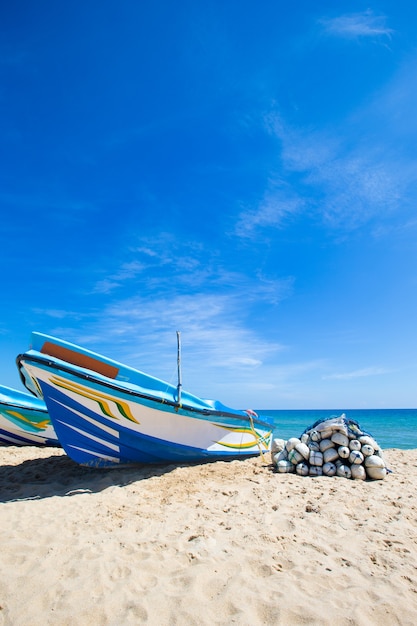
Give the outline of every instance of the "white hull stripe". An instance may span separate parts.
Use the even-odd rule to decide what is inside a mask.
[[[52,400],[58,404],[82,418],[84,420],[89,422],[101,430],[115,437],[119,438],[119,432],[111,427],[104,425],[100,422],[68,406],[63,403],[56,400]]]
[[[108,442],[83,430],[76,427],[62,420],[56,420],[65,426],[80,434],[85,437],[89,438],[89,439],[98,443],[116,452],[119,452],[119,446]]]
[[[96,452],[76,446],[72,445],[68,446],[70,447],[95,457],[110,461],[116,463],[120,463],[120,459],[116,457],[114,457]]]

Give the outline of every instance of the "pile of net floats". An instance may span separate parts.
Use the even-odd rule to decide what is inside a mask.
[[[293,472],[301,476],[336,476],[361,480],[383,480],[389,471],[383,458],[382,451],[380,447],[372,436],[361,429],[358,423],[353,420],[347,419],[345,413],[340,416],[316,422],[310,427],[298,438],[291,438],[286,441],[282,439],[274,439],[271,448],[272,461],[278,472],[283,473]]]

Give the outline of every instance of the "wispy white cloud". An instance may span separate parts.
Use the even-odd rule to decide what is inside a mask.
[[[206,395],[205,382],[208,378],[220,386],[235,380],[250,379],[255,370],[262,376],[262,371],[277,353],[285,349],[283,345],[256,329],[253,318],[264,307],[272,307],[292,293],[293,281],[291,277],[281,279],[269,276],[256,269],[251,276],[223,267],[216,251],[198,244],[179,242],[174,236],[159,236],[139,241],[137,245],[128,245],[130,260],[122,264],[95,285],[95,294],[101,289],[104,305],[84,317],[83,323],[71,326],[70,319],[56,311],[43,312],[58,323],[50,332],[110,356],[115,359],[148,372],[169,381],[175,372],[175,334],[178,329],[183,334],[184,374],[188,380],[187,387],[200,395]],[[136,295],[132,297],[132,284]]]
[[[83,319],[87,319],[91,317],[91,314],[86,313],[82,313],[79,311],[75,311],[63,309],[56,309],[50,308],[46,309],[34,308],[33,311],[36,315],[44,316],[48,318],[64,320],[79,321]]]
[[[104,293],[108,294],[126,282],[137,278],[146,268],[145,264],[135,261],[128,263],[123,263],[117,271],[111,274],[104,279],[97,282],[93,289],[93,293]]]
[[[232,292],[241,305],[247,307],[248,303],[263,301],[273,305],[286,298],[291,294],[293,286],[293,277],[279,278],[267,275],[254,267],[252,277],[241,271],[229,269],[223,255],[214,248],[192,242],[188,243],[177,239],[171,235],[167,236],[158,236],[153,239],[147,238],[146,245],[131,246],[128,253],[131,258],[130,262],[121,262],[120,266],[95,283],[91,292],[108,295],[123,294],[125,289],[130,290],[134,283],[140,292],[143,283],[145,293],[156,294],[158,298],[162,292],[169,295],[194,291],[219,295]],[[123,256],[127,253],[123,250]]]
[[[288,360],[288,354],[285,350],[276,358],[262,364],[256,370],[252,369],[243,370],[231,368],[230,372],[223,372],[224,378],[216,380],[216,389],[219,393],[219,397],[227,397],[227,394],[240,398],[249,406],[256,408],[275,408],[286,406],[288,402],[293,403],[300,409],[307,403],[307,407],[311,409],[311,401],[316,402],[316,395],[317,399],[316,406],[321,406],[322,401],[319,396],[320,392],[316,387],[317,373],[323,370],[326,364],[322,359],[294,362]],[[257,398],[257,405],[253,405],[253,398]],[[300,394],[300,388],[304,391]]]
[[[340,137],[339,141],[327,137],[327,133],[310,133],[304,130],[286,129],[281,125],[278,138],[281,145],[281,164],[289,179],[292,178],[292,188],[278,189],[268,189],[264,198],[257,207],[243,211],[237,220],[236,235],[242,237],[251,237],[255,231],[264,228],[281,228],[287,225],[289,219],[307,210],[321,216],[322,220],[329,226],[335,228],[354,229],[376,216],[380,218],[397,209],[401,197],[403,181],[396,174],[397,164],[389,162],[389,157],[385,157],[375,150],[358,146],[350,149]]]
[[[352,112],[336,126],[309,127],[297,126],[287,121],[276,103],[264,117],[264,127],[277,141],[276,158],[265,167],[272,173],[272,183],[269,178],[257,204],[242,209],[236,223],[236,235],[247,239],[260,234],[267,235],[269,229],[281,229],[306,212],[321,220],[327,227],[348,232],[371,223],[372,232],[378,232],[378,224],[386,226],[389,220],[394,228],[399,222],[408,223],[414,213],[417,173],[417,161],[415,157],[416,117],[413,113],[417,100],[417,90],[413,79],[417,65],[417,55],[409,55],[386,84],[376,92],[367,95],[365,104]],[[384,17],[368,12],[327,20],[327,28],[365,35],[389,34]]]
[[[374,229],[372,234],[376,238],[386,237],[389,235],[387,234],[403,237],[407,236],[412,237],[414,242],[417,240],[416,236],[417,228],[417,219],[412,218],[404,221],[398,225],[379,225]]]
[[[192,282],[202,282],[205,278],[205,269],[200,261],[200,247],[193,243],[178,242],[172,234],[163,232],[154,237],[143,238],[138,245],[131,244],[123,252],[123,258],[130,257],[130,262],[122,261],[115,271],[109,273],[95,284],[92,289],[93,293],[109,294],[140,278],[146,278],[147,284],[147,289],[151,289],[157,282],[160,288],[163,282],[172,283],[172,276],[176,275],[176,285]]]
[[[412,155],[407,155],[401,129],[399,130],[401,142],[396,141],[396,126],[391,115],[390,90],[387,85],[386,92],[387,107],[383,109],[384,93],[357,116],[345,121],[344,126],[332,129],[296,128],[285,122],[279,111],[273,111],[265,117],[265,127],[277,140],[277,159],[270,165],[272,170],[281,172],[277,182],[268,181],[265,193],[257,206],[246,208],[238,217],[235,232],[238,237],[249,238],[269,228],[284,228],[295,217],[307,211],[318,216],[328,227],[350,231],[363,225],[372,220],[382,221],[400,209],[405,210],[407,193],[415,186],[417,164]],[[374,127],[376,110],[378,113],[377,128]],[[399,152],[399,146],[404,148],[404,153]],[[352,137],[357,137],[356,141],[352,144]]]
[[[299,213],[306,203],[301,198],[296,196],[291,190],[285,189],[283,184],[283,188],[275,187],[270,187],[257,208],[242,211],[236,224],[235,230],[235,234],[239,237],[245,238],[252,237],[255,230],[266,226],[272,226],[278,228],[283,227],[293,215]]]
[[[373,155],[359,152],[358,154],[338,155],[324,167],[312,168],[305,181],[319,187],[325,191],[321,210],[323,218],[330,226],[343,227],[350,229],[362,225],[374,216],[383,217],[397,208],[401,195],[395,175],[385,162],[373,159]]]
[[[53,333],[110,356],[115,359],[171,382],[176,374],[176,331],[180,329],[182,337],[184,387],[202,396],[213,395],[237,381],[242,386],[242,380],[251,380],[255,372],[262,377],[262,368],[278,353],[286,349],[283,345],[262,336],[246,322],[242,313],[246,305],[234,294],[213,295],[202,293],[193,295],[170,297],[135,297],[113,303],[84,323],[73,328],[55,328]],[[227,393],[219,395],[227,399]]]
[[[397,165],[391,161],[390,156],[383,152],[382,147],[375,144],[365,145],[359,139],[357,145],[351,146],[349,137],[345,135],[346,131],[341,131],[338,139],[327,132],[288,129],[280,125],[278,137],[282,147],[282,165],[290,172],[300,173],[304,192],[311,188],[311,197],[320,197],[320,202],[317,208],[325,220],[334,226],[354,227],[365,222],[375,214],[383,215],[397,208],[400,194],[399,181],[397,174]]]
[[[376,15],[370,10],[359,13],[346,14],[332,18],[322,18],[319,22],[326,33],[331,35],[348,38],[361,38],[365,37],[373,39],[383,37],[390,38],[394,31],[386,25],[387,18],[383,15]]]
[[[393,371],[390,369],[379,367],[370,367],[343,373],[336,373],[322,376],[323,380],[327,380],[331,379],[338,380],[348,380],[358,378],[373,376],[377,376],[387,374]]]

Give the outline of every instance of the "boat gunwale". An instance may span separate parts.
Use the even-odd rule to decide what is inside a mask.
[[[0,386],[0,407],[13,408],[28,411],[32,411],[44,413],[48,412],[45,404],[43,400],[31,392],[30,394],[2,386]],[[6,389],[21,396],[24,400],[21,401],[13,396],[6,393],[2,390]],[[39,402],[39,406],[33,406],[32,402]]]
[[[2,401],[0,399],[0,406],[3,407],[7,407],[28,411],[32,411],[44,413],[48,413],[48,411],[46,407],[30,407],[25,405]]]
[[[245,420],[271,429],[272,425],[256,416],[245,414],[245,410],[242,410],[242,414],[233,413],[206,408],[199,408],[151,395],[146,394],[132,389],[126,388],[119,384],[117,384],[110,379],[106,380],[97,377],[91,369],[92,374],[84,372],[77,366],[66,365],[64,361],[57,362],[58,360],[26,353],[21,353],[16,358],[16,362],[22,382],[25,385],[25,380],[21,371],[22,361],[26,360],[41,364],[46,365],[52,369],[60,370],[82,379],[95,382],[95,383],[111,389],[120,390],[128,395],[175,408],[177,411],[182,410],[206,416],[212,416],[225,417],[240,420]],[[77,367],[76,371],[73,367]]]

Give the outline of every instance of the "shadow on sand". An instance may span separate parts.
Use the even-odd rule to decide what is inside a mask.
[[[55,496],[72,496],[84,493],[96,493],[112,486],[124,486],[128,484],[155,476],[160,476],[170,472],[180,465],[139,465],[108,469],[95,469],[80,466],[65,455],[61,456],[52,455],[51,457],[26,460],[17,465],[6,465],[0,466],[0,503],[23,500],[40,499]]]

